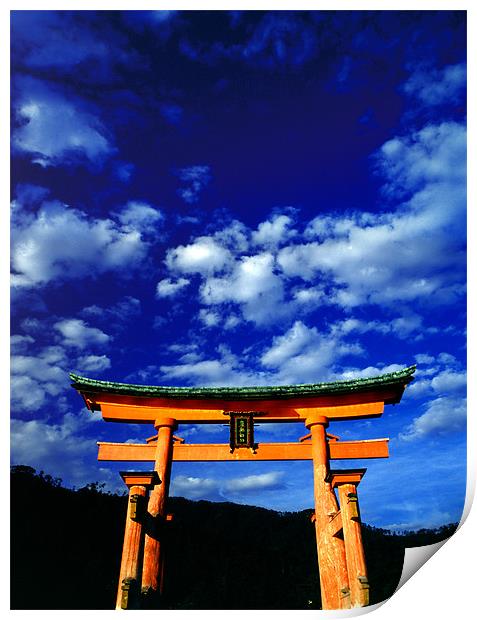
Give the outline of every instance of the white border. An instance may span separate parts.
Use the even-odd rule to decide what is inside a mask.
[[[435,620],[442,618],[468,618],[468,611],[475,608],[473,582],[475,571],[474,553],[476,548],[477,510],[470,511],[475,491],[475,463],[477,428],[472,407],[476,400],[475,382],[469,382],[468,451],[468,471],[466,505],[464,513],[470,515],[458,531],[421,570],[401,588],[385,604],[359,611],[373,614],[373,619],[384,618],[392,620],[411,614],[412,618],[431,617]],[[0,249],[9,255],[9,222],[8,215],[10,170],[9,165],[9,23],[9,10],[43,9],[48,10],[94,9],[99,10],[149,9],[216,10],[238,9],[311,10],[468,10],[468,61],[469,111],[477,109],[475,96],[474,59],[477,58],[475,40],[476,11],[470,2],[437,0],[433,2],[414,1],[390,2],[368,2],[362,3],[346,1],[330,6],[330,2],[302,2],[292,7],[290,1],[276,0],[272,2],[216,2],[191,0],[179,2],[138,2],[134,7],[130,1],[102,2],[84,1],[67,3],[50,0],[47,7],[38,2],[20,2],[8,3],[8,11],[3,10],[0,24],[2,59],[1,68],[2,86],[0,135],[6,147],[1,174],[3,199],[0,211]],[[474,317],[476,293],[473,280],[475,260],[475,218],[472,208],[476,205],[475,178],[475,134],[474,119],[472,115],[468,120],[469,138],[468,176],[469,180],[468,213],[469,316]],[[5,437],[9,437],[8,417],[5,412],[9,410],[8,395],[9,351],[4,344],[0,353],[0,370],[2,383],[1,402],[6,422]],[[9,341],[8,262],[2,260],[0,272],[2,287],[6,285],[2,299],[3,344]],[[236,610],[225,612],[230,619],[242,618],[244,614],[264,618],[271,612],[275,618],[290,618],[290,611],[261,612]],[[177,611],[158,612],[163,617],[190,618],[191,613],[223,619],[224,611],[191,612]],[[475,337],[475,325],[468,321],[468,341],[471,352],[469,356],[468,373],[471,378],[477,376],[473,358]],[[355,612],[293,611],[293,617],[313,614],[325,618],[359,615]],[[6,572],[2,573],[4,589],[1,608],[8,606],[9,565]],[[16,616],[44,615],[40,612],[8,611]],[[68,616],[84,617],[85,613],[96,615],[96,612],[68,611]],[[47,611],[48,616],[65,615],[63,611]],[[103,617],[117,612],[100,612]],[[2,452],[8,462],[8,448]],[[145,612],[128,612],[132,615]],[[8,472],[8,465],[1,469]],[[4,559],[8,560],[9,552]]]

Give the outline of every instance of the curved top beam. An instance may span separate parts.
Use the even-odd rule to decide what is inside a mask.
[[[104,393],[128,396],[177,400],[231,400],[236,401],[279,400],[286,400],[296,398],[349,394],[359,392],[378,391],[383,388],[387,391],[395,388],[398,401],[405,386],[412,381],[416,366],[414,365],[395,372],[384,374],[376,377],[355,379],[341,381],[279,386],[227,387],[185,387],[140,385],[90,379],[71,372],[72,387],[81,393]]]

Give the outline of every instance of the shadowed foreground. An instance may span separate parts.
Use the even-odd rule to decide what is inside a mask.
[[[318,609],[321,605],[314,529],[310,521],[312,509],[288,514],[251,506],[170,498],[167,511],[174,514],[168,541],[166,574],[162,607],[169,609]],[[12,467],[11,484],[11,609],[113,609],[115,604],[127,498],[103,492],[97,483],[78,490],[61,487],[61,481],[27,467]],[[421,530],[400,535],[363,525],[363,537],[371,587],[371,605],[392,596],[400,578],[405,548],[435,543],[448,537],[455,531],[456,523],[434,530]]]

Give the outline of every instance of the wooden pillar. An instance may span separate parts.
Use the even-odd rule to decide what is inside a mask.
[[[369,605],[369,586],[362,536],[357,493],[357,487],[365,470],[358,470],[354,472],[335,472],[331,479],[332,485],[338,489],[342,519],[342,523],[350,587],[352,607],[363,607]]]
[[[154,470],[158,473],[160,484],[156,484],[150,494],[147,511],[147,524],[145,536],[141,592],[148,599],[160,593],[160,574],[162,561],[161,556],[161,540],[164,528],[166,502],[168,495],[172,459],[173,431],[176,426],[176,421],[170,417],[156,420],[155,427],[158,431]]]
[[[119,472],[129,490],[123,547],[116,604],[116,609],[138,609],[140,605],[141,555],[143,526],[146,509],[146,500],[147,492],[157,480],[157,474],[148,472]]]
[[[327,480],[329,469],[329,462],[328,447],[326,437],[328,418],[314,414],[306,419],[306,426],[311,433],[314,482],[315,512],[315,524],[320,581],[322,604],[322,609],[326,610],[337,609],[346,609],[350,607],[350,592],[345,553],[344,542],[339,536],[332,535],[329,525],[331,520],[339,511],[337,500],[331,485]]]

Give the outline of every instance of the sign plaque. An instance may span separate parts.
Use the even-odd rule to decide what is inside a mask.
[[[253,450],[255,446],[254,441],[254,430],[253,415],[263,415],[263,412],[226,412],[226,415],[230,415],[230,444],[231,452],[239,448],[248,448]]]

